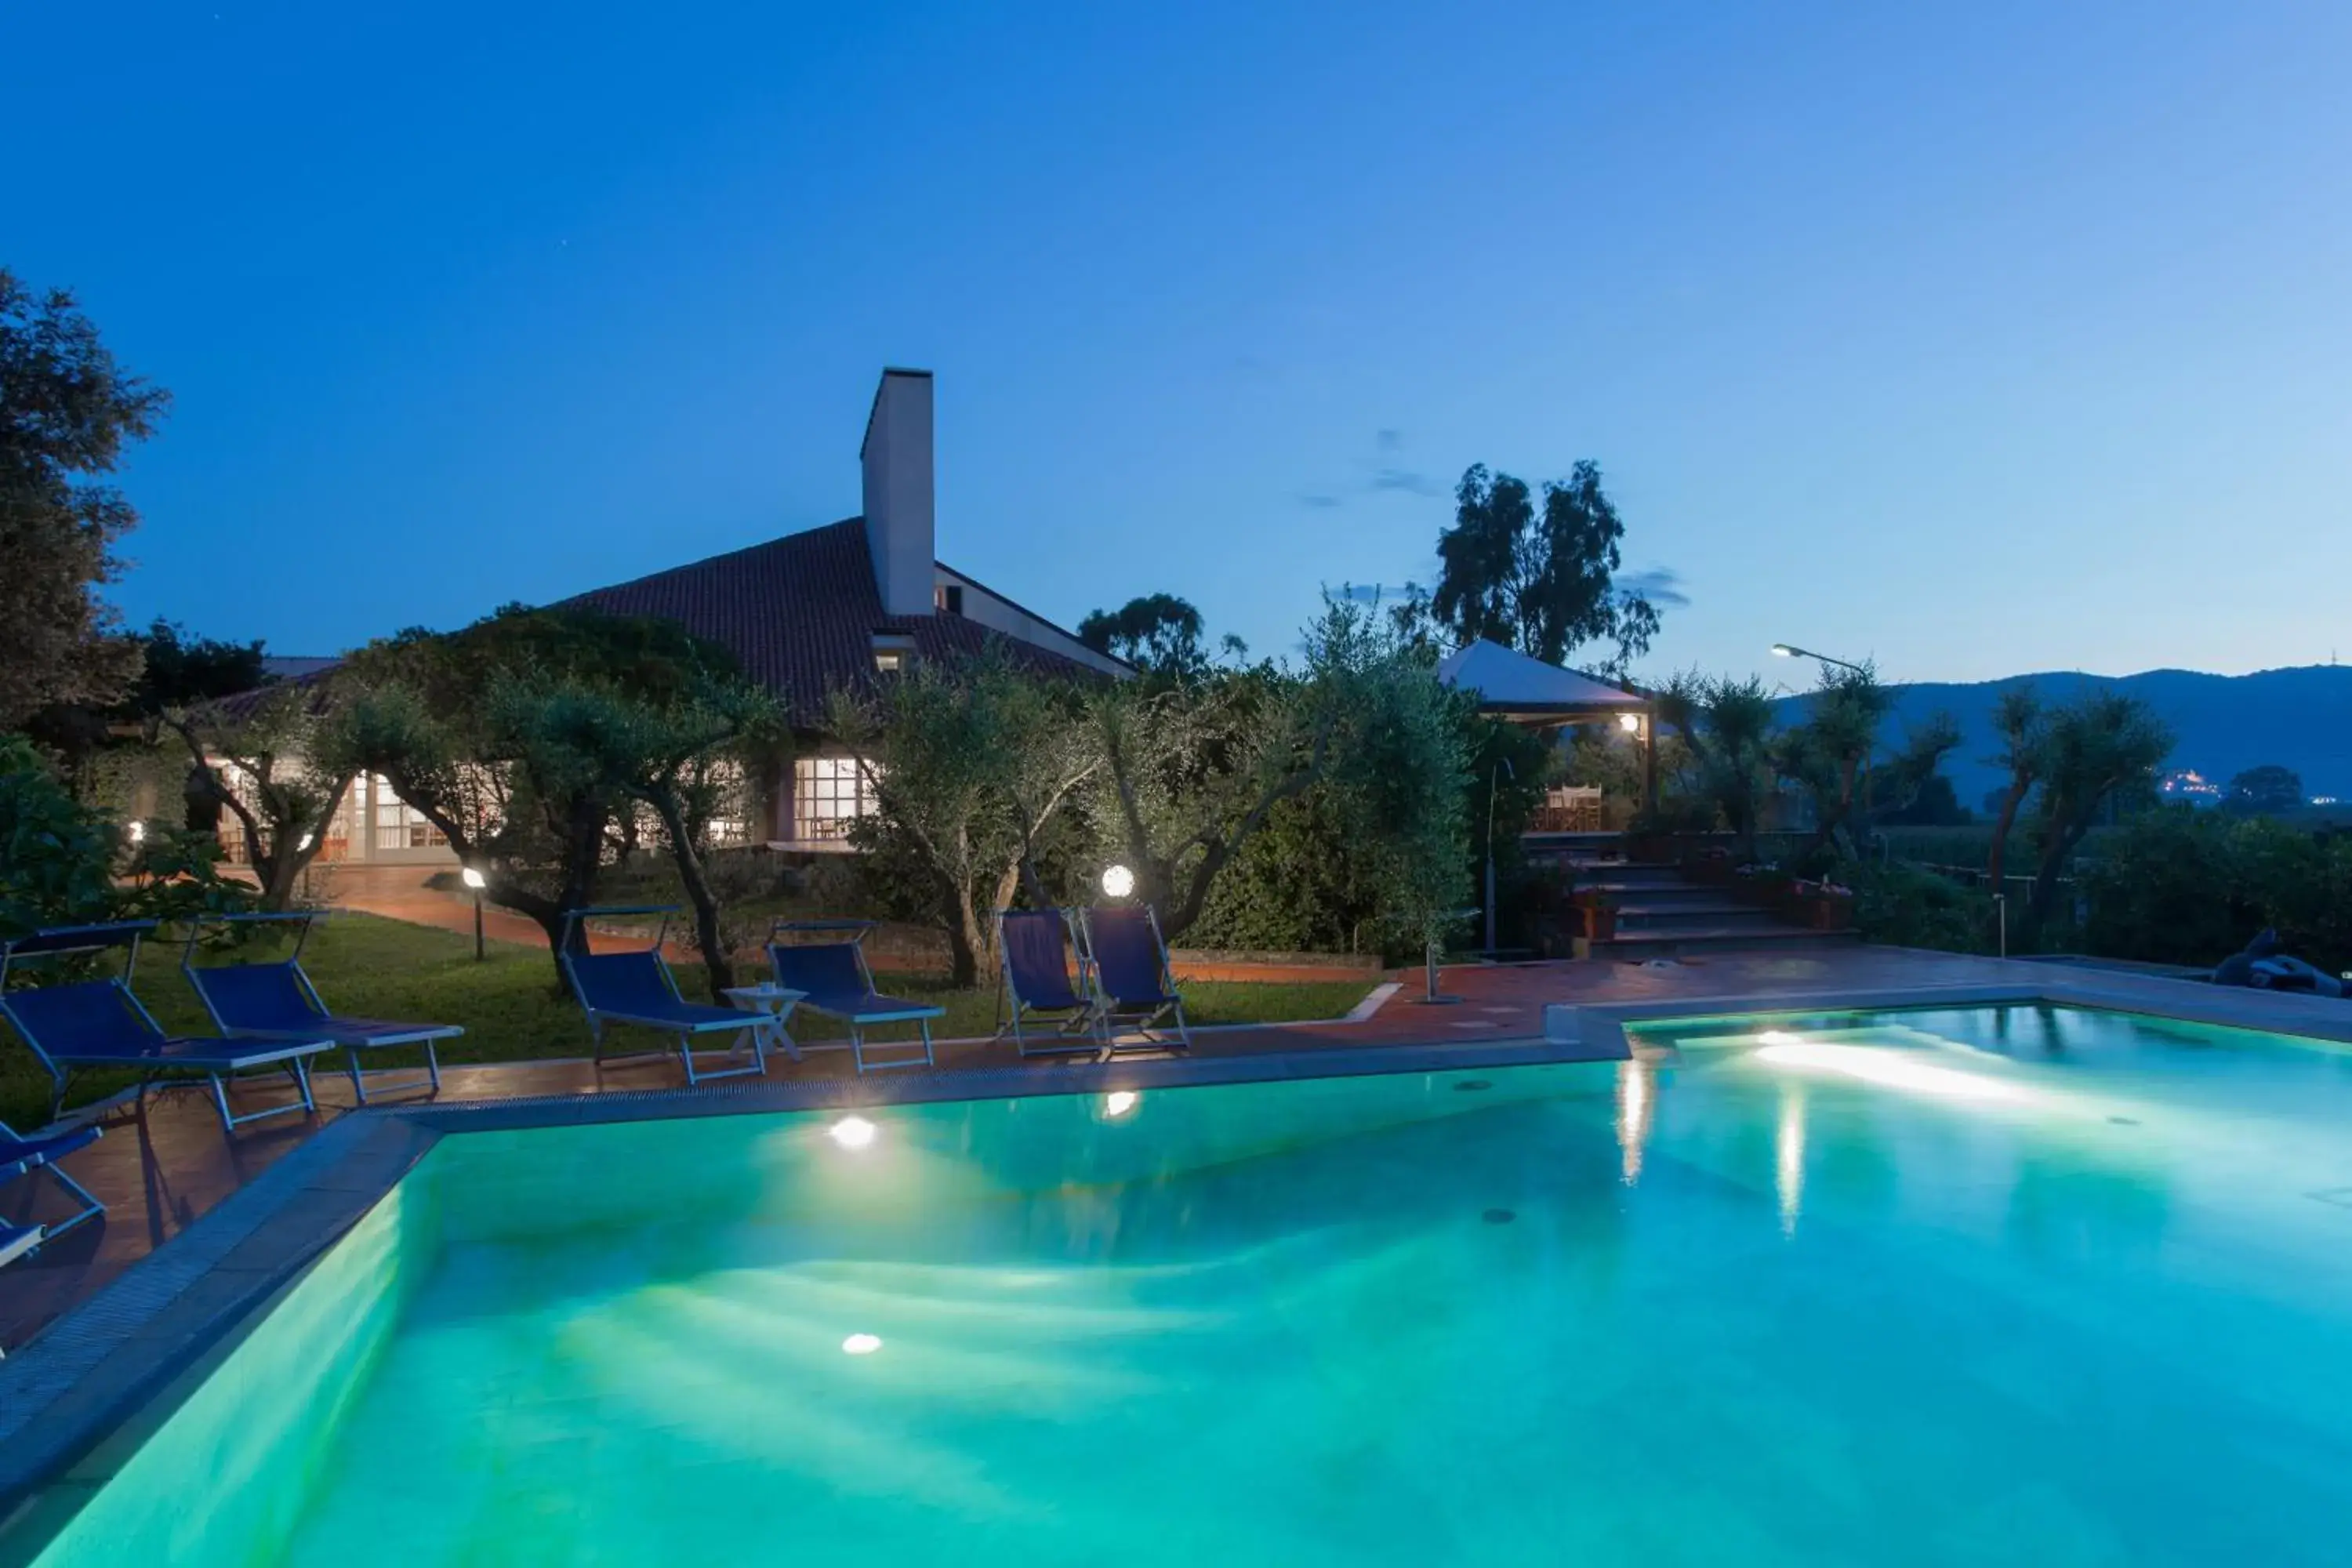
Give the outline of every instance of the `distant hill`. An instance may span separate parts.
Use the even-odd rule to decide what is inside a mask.
[[[2300,773],[2307,793],[2352,797],[2352,668],[2326,665],[2274,669],[2231,677],[2174,669],[2153,670],[2126,677],[2104,677],[2068,672],[2035,674],[1979,683],[1922,683],[1894,687],[1899,701],[1886,731],[1889,744],[1898,742],[1904,729],[1940,709],[1954,714],[1965,739],[1945,765],[1961,804],[1979,811],[1985,795],[2004,781],[1984,760],[1997,751],[1989,719],[2001,692],[2029,681],[2048,700],[2063,700],[2088,687],[2112,688],[2141,699],[2173,728],[2177,742],[2167,769],[2190,768],[2221,784],[2251,766],[2277,763]],[[1802,708],[1804,697],[1782,700],[1783,718]]]

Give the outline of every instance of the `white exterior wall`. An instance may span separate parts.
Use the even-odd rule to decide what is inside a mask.
[[[942,564],[936,567],[935,584],[940,587],[955,586],[961,588],[962,616],[990,629],[1044,648],[1121,679],[1133,673],[1126,665],[1079,642],[1076,637]]]
[[[931,613],[935,531],[932,377],[928,371],[886,369],[876,395],[861,454],[865,528],[884,613],[892,616],[915,616]]]

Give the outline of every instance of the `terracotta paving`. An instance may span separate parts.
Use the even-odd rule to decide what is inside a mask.
[[[1708,1000],[1927,986],[2035,983],[2051,978],[2045,966],[1892,949],[1850,948],[1796,953],[1717,954],[1665,964],[1605,961],[1447,968],[1440,979],[1450,1004],[1425,1005],[1418,971],[1371,1016],[1362,1020],[1199,1031],[1193,1055],[1204,1058],[1519,1039],[1540,1037],[1546,1004],[1620,1005],[1683,1000],[1703,1012]],[[110,1213],[0,1273],[0,1344],[12,1348],[187,1226],[352,1105],[349,1079],[323,1071],[317,1076],[319,1113],[257,1122],[226,1137],[205,1095],[177,1089],[110,1112],[102,1140],[66,1160],[66,1168],[107,1203]],[[451,1068],[444,1072],[443,1101],[677,1088],[683,1079],[673,1056],[593,1064],[584,1059]],[[942,1069],[1021,1065],[1042,1075],[1056,1071],[1056,1058],[1018,1058],[1008,1043],[943,1041],[937,1054]],[[0,1213],[12,1221],[55,1218],[68,1212],[64,1194],[39,1173],[0,1189]],[[847,1052],[814,1048],[802,1062],[773,1057],[770,1077],[781,1080],[851,1076]],[[244,1090],[241,1110],[257,1107],[284,1090],[259,1082]],[[377,1103],[415,1101],[421,1091],[378,1091]]]

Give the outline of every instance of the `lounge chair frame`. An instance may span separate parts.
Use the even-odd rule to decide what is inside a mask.
[[[869,921],[777,921],[772,924],[767,951],[772,974],[780,985],[804,992],[798,1010],[841,1020],[848,1028],[854,1064],[857,1072],[936,1066],[931,1022],[944,1016],[944,1009],[935,1005],[908,1003],[879,994],[863,947],[864,939],[877,922]],[[898,1005],[887,1009],[848,1012],[792,983],[778,952],[794,946],[845,946],[851,951],[866,998]],[[914,1021],[919,1027],[919,1055],[868,1061],[865,1028],[873,1024]],[[793,943],[778,940],[785,935],[830,935],[832,942]],[[917,1042],[885,1042],[885,1046],[913,1045]]]
[[[329,1010],[300,962],[301,952],[320,910],[199,915],[192,921],[180,967],[219,1031],[254,1038],[329,1037],[346,1051],[348,1072],[358,1105],[369,1103],[361,1061],[362,1049],[421,1044],[426,1057],[424,1078],[378,1082],[378,1091],[425,1087],[436,1094],[442,1087],[435,1042],[464,1035],[462,1026],[451,1025],[409,1025],[341,1017]],[[305,1029],[287,1029],[231,1025],[204,976],[219,969],[258,965],[199,965],[195,961],[201,938],[209,925],[226,929],[253,924],[293,924],[298,927],[292,950],[283,960],[272,961],[288,968],[292,984],[315,1016]]]
[[[568,984],[585,1013],[592,1037],[592,1057],[600,1069],[604,1062],[604,1030],[614,1024],[669,1035],[689,1086],[723,1079],[765,1076],[767,1047],[782,1035],[782,1023],[775,1015],[688,1003],[681,994],[663,952],[669,922],[678,907],[647,905],[583,908],[565,911],[558,953]],[[598,1005],[591,1001],[576,960],[589,956],[584,922],[593,918],[653,915],[661,917],[647,953],[668,996],[681,1012],[668,1016]],[[748,1064],[712,1068],[698,1066],[693,1040],[709,1034],[731,1034],[737,1038],[725,1053],[730,1058],[748,1043],[753,1059]],[[625,1060],[666,1053],[660,1047],[613,1059]]]
[[[1075,910],[1057,907],[1041,910],[997,910],[992,913],[999,963],[998,1026],[993,1038],[999,1040],[1011,1034],[1021,1057],[1101,1054],[1100,1000],[1094,987],[1092,964]],[[1078,973],[1070,989],[1076,1005],[1034,1005],[1024,995],[1005,935],[1008,920],[1042,920],[1049,915],[1060,921],[1062,936]],[[1033,1045],[1023,1026],[1030,1016],[1055,1024],[1053,1033]]]
[[[1094,906],[1081,909],[1079,925],[1086,946],[1085,962],[1093,974],[1096,994],[1096,1024],[1103,1060],[1127,1051],[1191,1050],[1191,1043],[1181,997],[1175,985],[1168,947],[1151,905]],[[1156,954],[1160,998],[1142,1007],[1121,1008],[1121,998],[1113,995],[1098,955],[1095,926],[1101,914],[1114,910],[1123,914],[1138,909],[1150,932]],[[1157,1028],[1162,1019],[1172,1017],[1176,1037],[1171,1041]],[[1122,1041],[1118,1037],[1122,1029],[1134,1031],[1140,1038]]]
[[[55,1135],[26,1137],[0,1121],[0,1184],[6,1184],[45,1169],[76,1199],[79,1206],[70,1219],[33,1226],[39,1234],[34,1242],[18,1251],[30,1251],[104,1214],[105,1205],[58,1163],[63,1156],[100,1140],[101,1129],[90,1123]],[[8,1252],[0,1258],[0,1265],[8,1261],[19,1252]]]
[[[0,1011],[53,1078],[52,1119],[60,1111],[76,1068],[140,1069],[139,1098],[142,1104],[151,1087],[172,1087],[173,1077],[200,1076],[208,1081],[225,1131],[278,1114],[316,1112],[308,1068],[308,1058],[333,1047],[328,1039],[272,1040],[223,1035],[215,1051],[184,1050],[179,1059],[142,1058],[114,1054],[79,1054],[55,1041],[43,1043],[6,989],[9,971],[26,960],[93,955],[119,946],[126,950],[121,973],[79,984],[102,984],[118,996],[154,1042],[201,1047],[212,1042],[167,1036],[128,984],[142,940],[160,923],[150,919],[80,927],[49,928],[0,943]],[[289,1071],[299,1090],[298,1101],[237,1115],[229,1107],[225,1080],[241,1072],[266,1068]]]

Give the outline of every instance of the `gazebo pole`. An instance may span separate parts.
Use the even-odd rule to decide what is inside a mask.
[[[1654,708],[1644,714],[1643,741],[1644,755],[1643,807],[1645,814],[1654,813],[1656,807],[1656,718]]]

